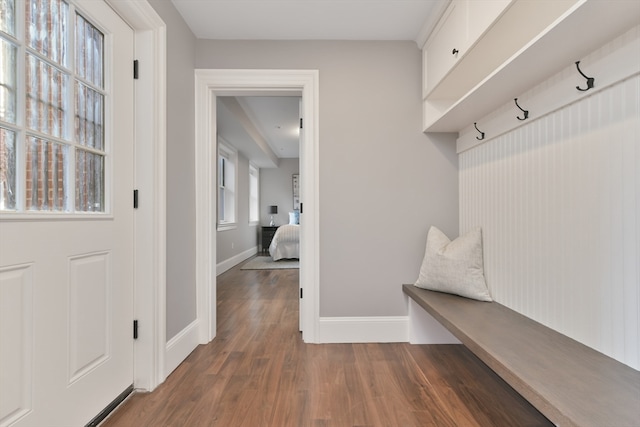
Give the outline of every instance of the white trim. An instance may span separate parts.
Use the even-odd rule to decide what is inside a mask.
[[[213,189],[216,163],[212,156],[212,145],[216,140],[216,123],[210,119],[216,116],[216,96],[222,94],[232,96],[263,94],[295,93],[302,94],[302,111],[305,122],[300,157],[301,172],[305,178],[302,182],[301,193],[304,197],[304,219],[301,226],[301,243],[300,282],[304,289],[303,331],[302,335],[304,342],[317,342],[319,317],[319,151],[318,143],[319,103],[319,74],[317,70],[222,70],[196,69],[195,74],[196,121],[196,274],[198,297],[198,318],[201,322],[200,342],[205,343],[215,338],[216,324],[216,294],[215,267],[211,261],[216,259],[216,239],[213,219],[216,211],[216,202]]]
[[[238,227],[236,222],[228,222],[224,223],[221,223],[217,224],[216,229],[217,231],[221,232],[223,231],[234,230]]]
[[[451,0],[437,0],[427,18],[420,29],[419,33],[416,37],[415,41],[417,45],[418,49],[422,49],[432,32],[434,30],[440,19],[451,2]]]
[[[240,263],[256,254],[257,254],[258,247],[256,246],[245,251],[217,264],[216,269],[216,275],[218,276],[223,273]]]
[[[146,0],[132,1],[106,0],[113,9],[135,30],[135,57],[147,64],[136,83],[136,98],[145,100],[135,104],[136,143],[135,184],[142,194],[140,207],[135,213],[135,260],[134,315],[139,320],[140,335],[134,346],[134,388],[151,391],[166,379],[165,369],[166,315],[165,301],[166,287],[166,83],[166,26],[160,17]]]
[[[319,319],[319,342],[324,343],[373,343],[408,342],[408,316],[390,316],[388,317],[325,317]]]
[[[409,301],[408,310],[408,341],[412,344],[460,344],[461,342],[433,317],[425,310],[410,298],[406,297]]]
[[[198,322],[196,319],[166,343],[165,371],[168,375],[180,365],[199,343],[199,327]]]

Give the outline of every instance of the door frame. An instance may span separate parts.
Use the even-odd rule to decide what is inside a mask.
[[[316,343],[319,337],[319,154],[318,133],[319,113],[319,70],[244,70],[222,69],[195,69],[196,160],[196,258],[197,314],[200,343],[204,344],[216,337],[216,209],[217,201],[215,184],[217,175],[216,148],[216,96],[301,95],[304,124],[302,131],[304,144],[300,151],[301,192],[303,205],[301,222],[300,269],[300,285],[304,290],[302,324],[302,339],[308,343]]]
[[[147,1],[105,0],[135,31],[135,56],[142,64],[139,78],[135,84],[135,98],[146,102],[135,102],[135,177],[134,188],[141,192],[141,202],[134,214],[134,318],[138,320],[140,335],[134,343],[134,377],[132,381],[135,388],[151,391],[165,380],[166,326],[166,124],[166,24]]]

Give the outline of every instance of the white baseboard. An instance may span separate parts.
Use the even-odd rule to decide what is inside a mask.
[[[165,358],[165,378],[183,362],[186,358],[199,344],[199,322],[195,320],[175,336],[168,341],[166,345]]]
[[[256,246],[249,249],[226,260],[221,262],[216,265],[216,276],[221,274],[238,264],[256,254],[258,249]]]
[[[460,344],[460,341],[435,319],[413,300],[409,298],[408,335],[408,341],[412,344]]]
[[[408,317],[404,316],[390,317],[327,317],[319,319],[319,343],[373,343],[408,342]]]

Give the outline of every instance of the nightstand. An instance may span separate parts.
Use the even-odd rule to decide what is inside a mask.
[[[276,226],[262,226],[262,251],[263,253],[268,252],[269,248],[269,247],[278,227]]]

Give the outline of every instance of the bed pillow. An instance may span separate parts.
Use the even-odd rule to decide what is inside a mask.
[[[299,211],[295,210],[297,211],[289,212],[289,224],[294,225],[298,225],[299,223],[299,219],[300,215]]]
[[[418,279],[414,286],[426,289],[453,294],[482,301],[492,301],[486,285],[483,268],[482,235],[480,227],[474,229],[452,241],[441,231],[433,225],[429,230],[427,238],[425,253]]]

